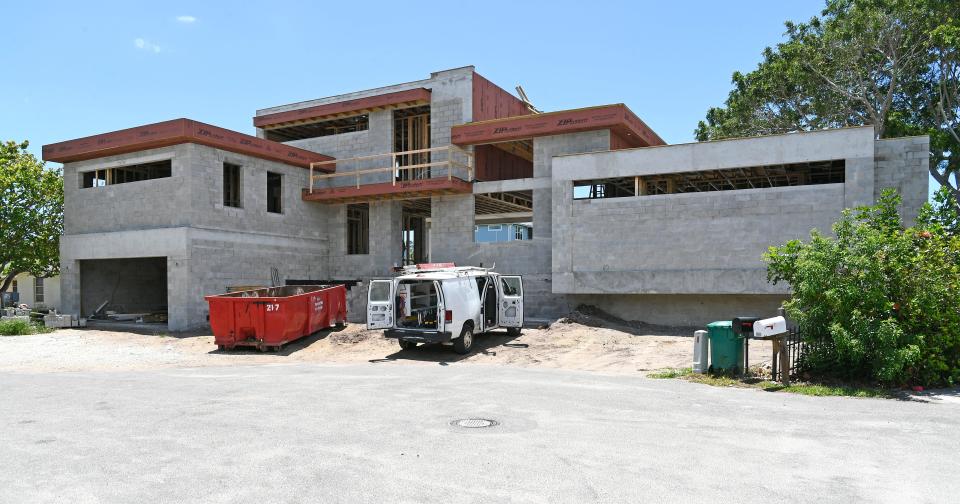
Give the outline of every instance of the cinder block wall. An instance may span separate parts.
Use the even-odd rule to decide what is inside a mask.
[[[844,184],[742,190],[573,201],[567,218],[562,219],[567,230],[555,246],[564,248],[568,263],[554,263],[556,288],[565,293],[756,294],[786,293],[785,286],[774,287],[766,281],[766,269],[761,257],[770,245],[783,243],[792,239],[807,239],[812,228],[827,232],[843,208]],[[572,192],[572,184],[566,183],[562,190]]]
[[[569,304],[595,304],[624,318],[663,324],[700,324],[741,314],[770,315],[790,288],[768,284],[761,255],[767,247],[795,238],[806,239],[814,227],[828,234],[843,208],[872,203],[883,187],[896,187],[904,197],[904,214],[911,220],[927,196],[927,145],[924,137],[874,141],[871,127],[710,143],[671,146],[553,158],[553,293],[568,295]],[[843,158],[846,168],[845,183],[823,185],[575,201],[572,197],[573,180],[775,164]]]
[[[920,208],[928,200],[930,151],[929,136],[910,137],[878,140],[875,144],[875,158],[876,174],[874,180],[874,195],[878,198],[884,188],[895,188],[900,194],[903,201],[901,212],[908,226],[915,220]]]
[[[191,208],[191,190],[195,174],[191,164],[191,147],[187,144],[173,146],[64,164],[63,170],[64,184],[64,235],[151,228],[184,226],[189,220],[191,214],[182,210]],[[172,177],[96,188],[81,188],[81,174],[85,172],[163,160],[172,159]]]
[[[278,268],[280,278],[327,278],[328,228],[332,210],[328,207],[302,201],[301,190],[307,183],[307,171],[302,168],[194,144],[182,145],[65,165],[67,221],[61,247],[62,291],[64,312],[80,313],[80,298],[88,302],[81,280],[79,261],[91,259],[113,259],[163,256],[167,261],[167,295],[170,330],[179,330],[206,326],[208,308],[203,296],[221,293],[228,287],[239,285],[270,285],[270,267]],[[79,180],[77,173],[96,166],[104,168],[172,158],[172,177],[89,189],[69,184],[69,180]],[[222,167],[224,162],[241,165],[242,208],[224,207],[223,202]],[[267,213],[266,180],[268,171],[282,174],[282,214]],[[103,263],[109,268],[122,263]]]

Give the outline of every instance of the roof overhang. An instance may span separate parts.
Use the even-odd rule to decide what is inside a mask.
[[[431,99],[431,90],[424,88],[413,89],[342,101],[309,107],[255,116],[252,121],[256,128],[269,128],[308,122],[313,122],[326,119],[360,114],[383,109],[429,104]]]
[[[194,143],[300,167],[309,168],[310,163],[335,160],[332,157],[192,120],[182,118],[46,145],[42,147],[43,160],[65,163],[105,157],[184,143]],[[321,170],[331,172],[335,170],[334,165],[325,165]]]
[[[607,129],[615,132],[634,146],[639,147],[665,144],[665,142],[624,104],[608,105],[513,117],[466,123],[452,127],[451,142],[458,145],[472,145],[498,143],[544,136]]]

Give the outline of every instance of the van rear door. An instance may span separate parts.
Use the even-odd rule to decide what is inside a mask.
[[[502,300],[499,304],[499,325],[502,327],[522,327],[523,323],[523,295],[522,278],[519,276],[500,276]]]
[[[384,329],[393,327],[394,321],[394,284],[393,280],[372,280],[369,285],[368,291],[367,324],[368,329]]]

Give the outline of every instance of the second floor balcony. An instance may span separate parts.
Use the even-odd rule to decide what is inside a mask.
[[[310,186],[303,191],[303,200],[333,203],[349,203],[385,199],[411,199],[446,194],[471,193],[474,176],[474,154],[454,145],[378,154],[310,163]],[[336,166],[335,173],[323,173],[324,167]]]

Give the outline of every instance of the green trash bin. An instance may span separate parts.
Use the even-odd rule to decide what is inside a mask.
[[[718,321],[707,324],[710,344],[710,370],[714,372],[739,373],[743,362],[743,341],[741,337],[733,332],[732,321]]]

